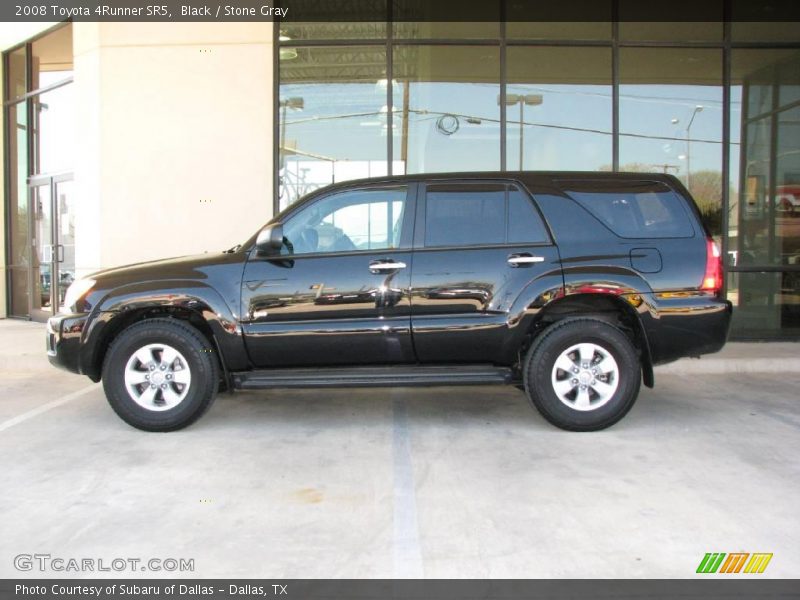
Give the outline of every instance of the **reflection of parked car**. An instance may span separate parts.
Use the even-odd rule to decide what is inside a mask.
[[[782,289],[785,293],[796,294],[800,293],[800,272],[796,271],[787,271],[783,273],[782,280]],[[794,266],[800,266],[800,252],[787,257],[787,264]]]
[[[74,274],[71,272],[61,272],[59,276],[60,282],[61,284],[59,290],[59,306],[62,305],[67,291],[69,287],[74,281]]]
[[[491,291],[485,289],[461,287],[456,286],[454,287],[431,289],[425,293],[425,297],[433,300],[442,299],[475,300],[482,304],[491,299]]]
[[[776,187],[775,204],[776,210],[785,213],[795,214],[800,213],[800,185],[785,185]]]
[[[319,190],[283,211],[244,244],[221,254],[174,259],[107,270],[72,284],[66,298],[68,312],[48,321],[48,354],[52,363],[101,381],[110,404],[122,419],[140,429],[166,431],[190,425],[210,406],[220,386],[245,390],[292,387],[512,384],[523,387],[531,401],[550,422],[569,430],[595,430],[610,426],[628,413],[642,383],[654,385],[653,365],[717,351],[726,341],[732,306],[722,298],[722,259],[688,193],[675,177],[661,174],[500,173],[496,174],[419,175],[350,182]],[[344,230],[369,242],[369,250],[346,243]]]
[[[378,290],[372,289],[362,291],[355,293],[330,293],[322,294],[316,297],[315,303],[319,305],[347,304],[354,303],[374,303]]]
[[[40,306],[45,307],[50,305],[51,283],[51,274],[48,266],[47,271],[41,270],[44,267],[40,267],[39,279],[40,281]]]
[[[48,271],[40,271],[40,296],[41,306],[50,306],[51,284],[51,274],[48,267]],[[59,276],[60,282],[59,291],[59,303],[63,302],[67,290],[74,280],[72,272],[62,272]],[[44,267],[40,267],[42,270]]]
[[[772,204],[776,212],[791,215],[795,215],[800,214],[800,184],[788,184],[786,185],[776,186]],[[769,205],[766,201],[767,193],[763,187],[756,187],[748,193],[745,208],[745,214],[749,217],[764,217],[763,213],[769,209]]]

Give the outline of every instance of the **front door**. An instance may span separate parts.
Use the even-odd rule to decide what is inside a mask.
[[[410,316],[411,228],[413,208],[408,186],[378,186],[335,192],[304,204],[284,218],[284,245],[279,253],[260,255],[255,248],[245,268],[242,289],[243,332],[251,359],[258,367],[293,366],[321,366],[341,364],[391,364],[411,362],[414,358],[410,335]]]
[[[28,256],[27,288],[31,291],[28,300],[28,314],[34,321],[43,321],[57,312],[63,300],[67,288],[74,278],[75,268],[74,239],[74,219],[72,189],[73,184],[71,174],[54,176],[32,177],[29,182],[28,208],[31,247]]]
[[[508,333],[508,313],[513,303],[528,285],[538,278],[547,277],[561,285],[561,272],[558,252],[549,235],[542,219],[527,192],[514,183],[498,182],[453,182],[428,184],[420,191],[415,238],[414,270],[412,276],[412,327],[416,353],[421,362],[492,362],[503,354],[502,347]]]

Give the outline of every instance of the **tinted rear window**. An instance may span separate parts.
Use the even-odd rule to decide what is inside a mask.
[[[582,180],[558,182],[562,189],[620,237],[629,238],[688,238],[694,236],[694,231],[684,199],[665,184],[659,182],[643,181],[617,181]]]
[[[513,185],[497,184],[432,184],[427,187],[425,241],[426,247],[489,245],[533,243],[543,243],[548,241],[548,234],[538,213],[527,195]]]
[[[493,244],[502,244],[505,240],[505,198],[506,188],[502,185],[432,185],[427,188],[425,246],[437,246]]]

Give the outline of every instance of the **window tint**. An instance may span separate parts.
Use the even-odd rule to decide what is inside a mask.
[[[332,195],[311,204],[288,219],[284,226],[285,243],[282,254],[300,254],[353,251],[396,248],[399,244],[406,197],[406,187],[396,187],[364,190],[353,190]]]
[[[517,188],[511,187],[509,193],[508,228],[507,243],[521,243],[544,242],[549,239],[543,222],[529,197]]]
[[[685,204],[685,200],[666,185],[658,182],[560,181],[562,188],[572,197],[619,236],[626,238],[676,238],[693,237],[694,232]]]
[[[427,188],[425,242],[426,246],[500,244],[505,242],[505,185],[434,185]]]
[[[425,245],[429,247],[446,246],[466,246],[547,241],[547,236],[544,226],[530,199],[516,187],[499,184],[448,184],[428,186],[426,196]]]

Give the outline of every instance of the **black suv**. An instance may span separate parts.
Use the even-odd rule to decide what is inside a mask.
[[[720,350],[727,339],[732,305],[721,298],[722,270],[720,255],[686,189],[672,175],[548,172],[418,175],[354,181],[318,190],[283,211],[248,241],[225,252],[109,269],[73,283],[64,302],[68,312],[49,319],[47,345],[50,362],[102,382],[111,407],[129,424],[150,431],[176,430],[193,422],[210,406],[219,389],[510,384],[520,387],[549,422],[569,430],[596,430],[610,426],[624,416],[637,398],[640,382],[654,386],[653,365]]]

